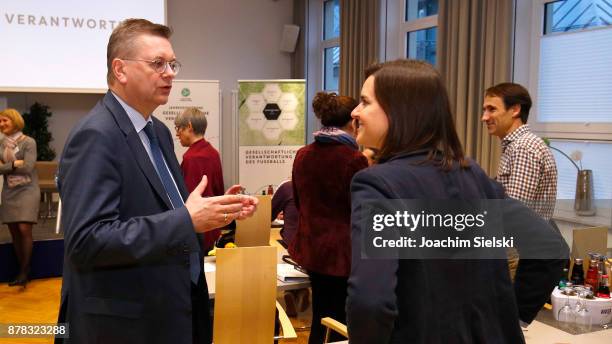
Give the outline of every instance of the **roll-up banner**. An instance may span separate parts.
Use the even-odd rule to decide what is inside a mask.
[[[305,80],[239,80],[238,105],[238,115],[239,182],[249,194],[257,194],[268,193],[270,189],[275,190],[281,182],[290,178],[295,154],[305,143]]]
[[[174,137],[174,148],[178,161],[181,162],[183,155],[188,147],[182,147],[176,135],[174,120],[180,114],[188,107],[196,107],[202,111],[206,116],[208,123],[204,138],[221,153],[220,149],[221,131],[220,104],[219,81],[213,80],[174,80],[172,88],[167,104],[160,106],[155,110],[154,115],[166,125],[171,131]]]

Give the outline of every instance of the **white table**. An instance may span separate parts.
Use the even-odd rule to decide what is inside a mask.
[[[612,329],[611,329],[578,335],[573,335],[560,330],[545,324],[538,321],[533,321],[523,333],[527,344],[608,344],[612,343]],[[348,341],[333,342],[339,344],[347,344]]]
[[[215,298],[215,272],[216,268],[215,257],[205,257],[204,261],[205,277],[207,282],[210,300]],[[293,290],[298,289],[306,288],[310,287],[310,283],[308,279],[302,279],[288,282],[284,282],[277,279],[277,291]],[[281,257],[287,254],[287,250],[282,247],[276,241],[280,236],[278,229],[272,229],[270,242],[271,246],[276,246],[278,251],[277,253],[278,263],[283,263]]]
[[[533,321],[523,333],[528,344],[555,343],[588,344],[608,344],[612,343],[612,329],[577,335],[573,335],[538,321]]]
[[[215,271],[206,271],[215,266],[215,262],[210,259],[210,257],[205,257],[205,275],[208,287],[209,295],[210,300],[215,298]],[[277,291],[291,290],[298,289],[306,288],[310,287],[310,283],[308,279],[305,279],[297,281],[284,282],[277,279]]]

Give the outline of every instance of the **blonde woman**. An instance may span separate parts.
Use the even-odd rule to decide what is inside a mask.
[[[21,286],[25,288],[27,284],[33,245],[32,232],[32,225],[37,222],[40,199],[40,192],[37,174],[34,166],[37,159],[37,150],[35,140],[23,134],[24,120],[18,111],[14,109],[6,109],[0,113],[0,131],[5,135],[0,141],[0,172],[4,177],[4,182],[1,197],[0,216],[3,223],[8,225],[13,241],[15,251],[19,264],[19,273],[14,281],[10,282],[8,286]]]

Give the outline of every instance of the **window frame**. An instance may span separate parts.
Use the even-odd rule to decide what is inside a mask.
[[[540,43],[544,36],[545,5],[558,0],[536,0],[530,1],[530,6],[524,2],[528,0],[518,0],[515,27],[516,32],[515,45],[514,78],[515,82],[526,85],[535,104],[530,111],[529,124],[538,135],[554,139],[608,141],[612,141],[612,123],[606,123],[574,122],[570,123],[562,122],[539,122],[537,102],[540,71]],[[577,31],[559,32],[547,34],[546,36],[568,35],[579,33],[583,30]],[[595,27],[584,29],[589,30],[611,29],[608,27]],[[525,60],[525,56],[528,56],[528,67],[519,62]],[[519,29],[527,23],[528,29]],[[529,16],[522,16],[529,10]],[[525,37],[526,33],[530,37]]]
[[[324,35],[325,29],[325,3],[328,1],[335,1],[333,0],[320,0],[321,20],[321,24],[319,37],[320,41],[319,55],[321,60],[321,78],[320,89],[327,92],[338,92],[339,84],[337,89],[326,89],[325,80],[326,65],[325,54],[326,49],[337,47],[340,48],[340,34],[334,38],[325,39]],[[340,18],[337,19],[340,21]]]
[[[526,86],[532,97],[535,106],[531,109],[528,123],[533,131],[539,136],[548,138],[553,141],[612,144],[612,124],[570,123],[548,122],[538,122],[537,111],[540,57],[540,41],[544,35],[545,5],[557,0],[516,0],[515,9],[513,69],[512,75],[513,81]],[[594,226],[609,225],[611,213],[609,205],[597,205],[597,215],[593,217],[587,217],[575,216],[573,208],[573,201],[557,200],[554,218],[558,220],[581,223]],[[561,33],[552,33],[548,35],[569,34],[574,34],[581,31],[573,31]]]
[[[387,59],[409,58],[407,55],[407,37],[410,32],[433,28],[438,26],[438,14],[406,21],[406,9],[408,0],[387,0],[387,31],[391,34],[387,34],[387,44],[386,55]]]
[[[325,49],[336,47],[340,47],[340,36],[325,40],[324,33],[325,18],[324,13],[325,0],[308,0],[307,9],[307,61],[306,65],[307,87],[307,118],[306,123],[307,139],[307,143],[314,142],[311,133],[319,129],[321,125],[316,119],[312,110],[311,104],[315,94],[319,91],[323,90],[328,92],[333,91],[338,92],[338,90],[325,90]]]

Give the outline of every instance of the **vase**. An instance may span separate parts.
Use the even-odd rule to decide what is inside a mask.
[[[593,181],[592,170],[579,170],[577,176],[575,199],[574,209],[576,214],[582,216],[591,216],[595,215],[596,211],[595,205],[593,199]]]

